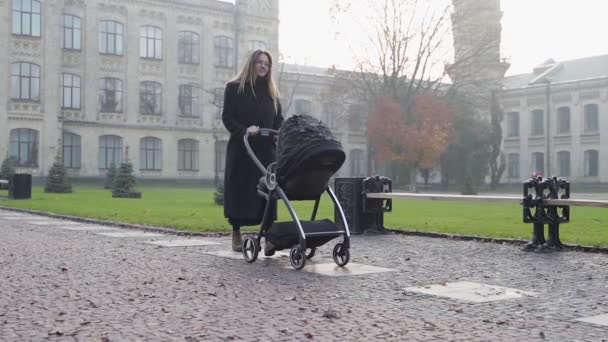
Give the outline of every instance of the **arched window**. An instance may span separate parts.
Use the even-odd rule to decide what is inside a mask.
[[[81,39],[82,33],[81,21],[80,17],[72,15],[63,15],[63,48],[66,49],[77,50],[81,50]]]
[[[570,114],[570,108],[568,107],[559,107],[557,110],[557,133],[559,134],[563,134],[570,133],[570,121],[571,123]]]
[[[100,22],[99,27],[99,51],[104,54],[119,55],[123,55],[123,24],[115,21],[105,20]]]
[[[312,103],[310,100],[302,99],[298,99],[296,100],[295,101],[295,114],[298,115],[310,115],[312,112]]]
[[[509,153],[507,156],[507,177],[510,178],[519,178],[520,176],[520,161],[519,154],[517,153]]]
[[[350,153],[351,177],[360,177],[365,175],[365,165],[364,151],[360,149],[353,149]]]
[[[12,33],[18,35],[30,36],[35,37],[40,37],[41,33],[41,3],[37,0],[13,0],[12,15]]]
[[[584,177],[597,177],[599,174],[599,154],[597,150],[586,150],[584,153]]]
[[[599,130],[599,109],[597,104],[588,104],[584,106],[584,131],[589,132],[595,132]]]
[[[568,151],[559,151],[557,154],[558,176],[563,177],[569,177],[571,168],[570,163],[570,152]]]
[[[179,63],[184,64],[199,64],[200,46],[200,37],[197,33],[193,32],[182,31],[178,35],[178,57]]]
[[[532,158],[531,162],[532,170],[531,170],[533,175],[534,175],[539,172],[544,175],[544,153],[540,152],[536,152],[532,153]]]
[[[62,141],[63,143],[63,147],[62,151],[64,167],[68,168],[79,169],[81,166],[81,139],[80,135],[64,132]]]
[[[62,79],[62,108],[69,109],[80,109],[81,105],[81,81],[79,76],[74,74],[64,73]]]
[[[11,64],[11,97],[14,99],[23,100],[40,101],[40,68],[37,64],[20,62]]]
[[[140,57],[144,58],[155,59],[162,59],[162,31],[160,28],[152,26],[145,26],[140,29]]]
[[[99,82],[99,111],[107,113],[121,113],[123,110],[123,84],[121,80],[113,78],[102,78]]]
[[[198,171],[199,169],[198,157],[199,149],[199,145],[198,141],[191,139],[183,139],[178,141],[178,170],[183,171]]]
[[[215,60],[215,66],[224,67],[234,67],[234,43],[232,38],[225,36],[216,36],[214,40]]]
[[[506,119],[506,123],[507,137],[519,137],[520,121],[519,113],[517,112],[509,112],[511,113],[507,113]]]
[[[147,115],[162,115],[162,87],[160,83],[149,81],[145,81],[140,83],[140,113]]]
[[[197,85],[189,84],[179,85],[179,96],[178,101],[181,115],[187,117],[199,117],[201,109],[200,96],[200,89]]]
[[[162,168],[162,143],[160,139],[152,137],[145,137],[140,140],[140,169],[143,170],[160,171]]]
[[[113,163],[117,167],[119,167],[123,160],[123,144],[121,136],[109,135],[105,135],[99,137],[99,157],[98,155],[100,169],[110,169]]]
[[[10,148],[9,155],[17,161],[17,166],[28,167],[38,167],[39,135],[38,131],[27,128],[19,128],[10,130]]]

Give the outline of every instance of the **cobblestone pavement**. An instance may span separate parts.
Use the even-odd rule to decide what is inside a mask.
[[[62,229],[55,225],[35,225],[26,220],[1,218],[11,212],[0,210],[0,341],[308,341],[604,341],[608,338],[608,326],[580,322],[575,319],[608,313],[608,255],[575,252],[547,253],[525,253],[517,246],[394,235],[353,237],[351,262],[397,269],[393,272],[354,276],[334,277],[292,270],[286,258],[259,260],[255,264],[209,255],[203,252],[229,249],[229,237],[213,237],[222,245],[170,248],[142,243],[154,239],[176,239],[172,236],[156,238],[114,238],[97,235],[91,232]],[[472,303],[406,291],[405,287],[430,285],[459,281],[475,282],[537,292],[538,296],[483,303]],[[332,243],[328,243],[317,252],[315,263],[330,262]]]

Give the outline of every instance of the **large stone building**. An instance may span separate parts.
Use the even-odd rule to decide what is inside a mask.
[[[56,156],[61,153],[70,174],[75,177],[102,177],[113,162],[117,164],[128,158],[133,162],[137,175],[143,178],[190,179],[212,179],[222,175],[227,134],[220,120],[224,83],[235,75],[251,50],[264,47],[278,57],[278,0],[238,0],[234,3],[209,0],[10,0],[0,2],[0,44],[8,49],[0,57],[0,155],[17,157],[20,171],[39,176],[46,175]],[[295,89],[286,72],[282,88]],[[315,90],[309,85],[301,88],[301,94]]]
[[[549,60],[537,67],[530,73],[506,77],[501,97],[503,107],[505,112],[503,150],[507,157],[507,168],[503,181],[508,182],[520,182],[536,172],[540,172],[546,175],[565,177],[575,183],[591,183],[608,182],[608,120],[605,114],[608,113],[608,55],[604,55],[560,62]]]

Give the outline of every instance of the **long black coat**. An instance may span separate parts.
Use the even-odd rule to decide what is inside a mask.
[[[249,156],[243,142],[243,137],[248,127],[253,125],[263,128],[279,129],[283,121],[280,104],[275,105],[269,94],[266,81],[259,78],[254,87],[255,91],[255,97],[252,91],[250,84],[246,83],[244,92],[238,93],[239,84],[235,82],[228,83],[225,89],[222,119],[226,129],[231,133],[227,148],[224,181],[224,214],[231,224],[235,224],[240,226],[260,224],[263,216],[266,200],[259,196],[256,189],[259,178],[263,175]],[[258,135],[249,139],[250,144],[256,155],[265,167],[276,160],[276,149],[272,139]],[[273,206],[273,216],[276,216],[276,206]]]

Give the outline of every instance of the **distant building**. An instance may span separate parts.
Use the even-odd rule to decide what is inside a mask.
[[[502,181],[519,183],[536,172],[540,172],[546,176],[561,176],[576,183],[587,183],[608,182],[608,90],[608,55],[604,55],[560,62],[551,59],[538,66],[530,73],[506,77],[504,81],[504,89],[500,95],[505,114],[503,126],[503,150],[507,158],[507,169]]]

